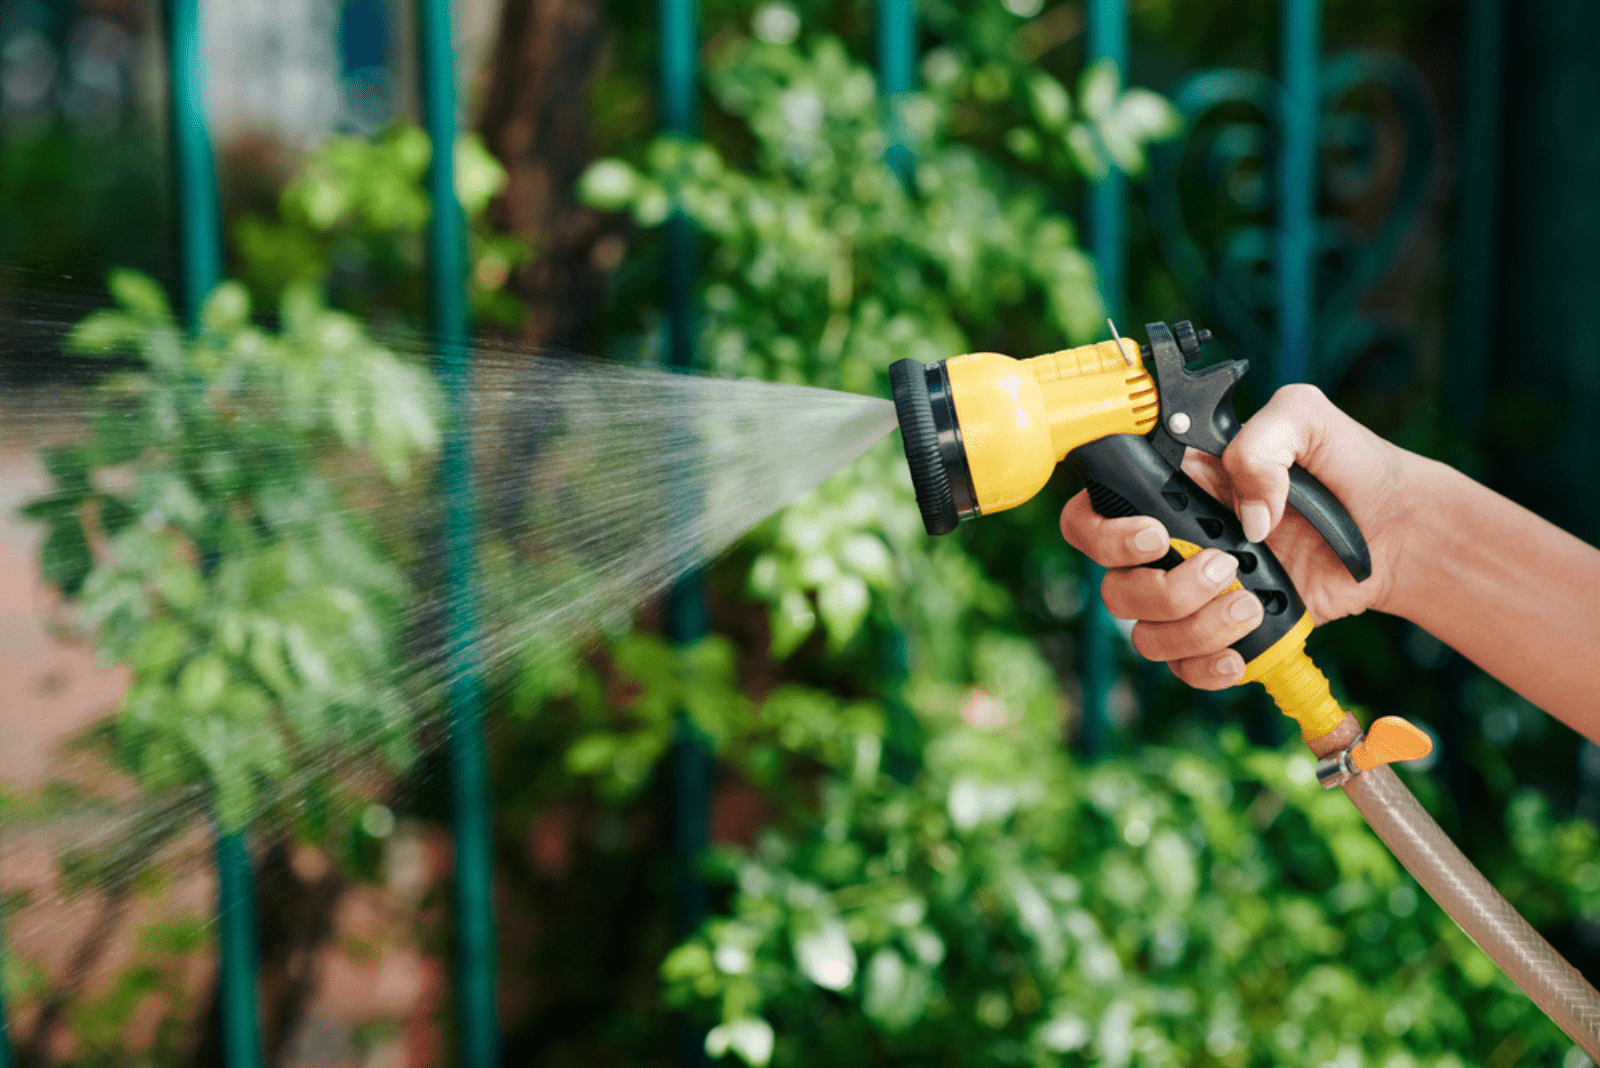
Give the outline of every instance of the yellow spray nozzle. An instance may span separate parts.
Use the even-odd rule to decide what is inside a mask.
[[[948,533],[961,518],[1007,510],[1032,498],[1046,485],[1056,465],[1074,448],[1113,434],[1147,434],[1157,422],[1159,405],[1156,390],[1134,342],[1110,340],[1021,360],[995,353],[970,353],[925,367],[907,359],[890,368],[898,417],[925,523],[930,533]]]
[[[1170,567],[1205,544],[1226,551],[1238,561],[1237,584],[1261,600],[1264,622],[1232,645],[1246,661],[1245,681],[1260,680],[1283,712],[1297,720],[1307,741],[1325,737],[1345,716],[1303,646],[1313,624],[1287,572],[1268,548],[1248,541],[1231,509],[1217,501],[1181,470],[1185,449],[1196,448],[1218,456],[1238,424],[1232,413],[1232,390],[1247,366],[1238,360],[1191,372],[1205,337],[1186,322],[1174,328],[1148,323],[1149,349],[1119,338],[1020,361],[995,353],[974,353],[929,366],[903,359],[890,368],[903,442],[926,529],[932,534],[950,533],[962,519],[1015,507],[1044,489],[1057,463],[1070,456],[1097,513],[1109,517],[1144,515],[1161,521],[1176,552],[1149,566]],[[1309,475],[1321,498],[1307,489],[1301,514],[1349,516]],[[1147,361],[1160,377],[1153,381]]]

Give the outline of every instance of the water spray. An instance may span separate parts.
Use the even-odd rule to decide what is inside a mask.
[[[1229,553],[1239,562],[1233,589],[1249,589],[1265,608],[1261,625],[1233,644],[1246,665],[1242,682],[1260,681],[1318,758],[1318,777],[1324,788],[1341,788],[1383,841],[1461,928],[1594,1060],[1600,1061],[1600,994],[1532,928],[1457,848],[1388,765],[1425,756],[1432,748],[1428,735],[1400,717],[1380,717],[1367,732],[1333,698],[1326,679],[1304,650],[1313,621],[1286,570],[1267,545],[1249,542],[1233,512],[1201,488],[1180,466],[1188,447],[1219,458],[1240,427],[1233,410],[1233,390],[1249,368],[1242,359],[1193,370],[1211,334],[1182,321],[1171,328],[1160,322],[1146,325],[1148,346],[1115,336],[1110,340],[1018,361],[995,353],[972,353],[929,365],[905,358],[890,368],[895,408],[922,518],[929,535],[949,534],[964,520],[1016,507],[1036,495],[1063,460],[1081,476],[1095,512],[1109,518],[1142,515],[1160,519],[1171,539],[1166,557],[1147,566],[1169,570],[1208,546]],[[1371,576],[1371,557],[1361,531],[1337,497],[1298,464],[1290,472],[1289,502],[1318,532],[1358,583]]]

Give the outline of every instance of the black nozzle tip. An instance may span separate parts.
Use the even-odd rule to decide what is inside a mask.
[[[926,366],[910,358],[897,361],[890,368],[892,392],[904,448],[924,526],[930,536],[954,532],[959,522],[948,470],[942,457],[938,432],[929,391]]]

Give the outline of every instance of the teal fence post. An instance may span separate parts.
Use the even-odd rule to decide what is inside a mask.
[[[1277,282],[1279,306],[1280,345],[1274,379],[1278,385],[1308,380],[1312,376],[1316,184],[1318,153],[1318,72],[1320,60],[1320,0],[1286,0],[1282,6],[1281,49],[1282,81],[1281,142],[1278,164],[1278,193]]]
[[[1498,185],[1501,72],[1502,0],[1469,0],[1462,77],[1464,103],[1458,172],[1461,184],[1458,204],[1455,288],[1452,321],[1452,341],[1446,400],[1463,429],[1474,435],[1481,427],[1486,396],[1496,277],[1495,207]]]
[[[912,178],[914,158],[909,144],[902,111],[902,98],[913,88],[916,51],[916,18],[912,0],[879,0],[877,7],[879,69],[890,142],[885,158],[888,164],[909,188]]]
[[[914,187],[915,157],[908,140],[902,109],[905,97],[915,86],[917,36],[914,0],[878,0],[878,63],[881,100],[889,145],[883,160],[908,191]],[[921,725],[906,699],[904,689],[909,673],[910,650],[905,634],[897,627],[889,627],[879,654],[886,716],[884,769],[898,781],[909,782],[918,768],[924,737]]]
[[[198,0],[169,0],[166,6],[170,77],[171,147],[174,169],[184,312],[192,329],[197,329],[204,300],[221,278],[223,262],[219,197],[204,98],[203,40]],[[219,827],[216,846],[220,1029],[224,1061],[228,1068],[254,1068],[262,1062],[256,976],[257,926],[251,863],[244,829],[228,831]]]
[[[0,1068],[10,1068],[13,1062],[10,1029],[4,987],[4,954],[0,951]],[[0,926],[0,946],[4,945],[3,926]],[[0,915],[2,921],[4,915]]]
[[[457,108],[450,0],[418,0],[419,52],[423,115],[432,148],[427,177],[430,204],[427,271],[433,332],[438,347],[437,366],[447,396],[449,427],[440,461],[444,495],[447,604],[446,665],[449,685],[454,864],[455,1004],[459,1058],[464,1068],[488,1068],[499,1063],[499,1034],[496,1010],[496,942],[493,900],[492,819],[490,780],[483,725],[484,701],[480,662],[476,564],[477,538],[476,498],[471,460],[471,353],[466,299],[467,251],[465,219],[454,185],[454,149],[457,132]]]
[[[1087,755],[1097,755],[1105,748],[1110,731],[1107,703],[1116,676],[1119,644],[1117,630],[1098,593],[1105,570],[1089,561],[1085,576],[1090,588],[1085,619],[1080,746]],[[1089,189],[1089,225],[1092,254],[1096,262],[1101,295],[1109,315],[1116,320],[1123,312],[1125,279],[1126,179],[1114,166]],[[1088,15],[1089,62],[1110,60],[1126,75],[1128,48],[1126,0],[1092,0]]]
[[[254,1068],[262,1063],[256,977],[257,949],[257,918],[252,867],[244,830],[219,834],[217,844],[220,1010],[221,1038],[226,1068]]]
[[[205,298],[221,278],[223,265],[220,206],[204,99],[204,75],[199,0],[169,0],[166,4],[170,77],[171,149],[174,167],[183,289],[183,307],[192,324],[196,324]]]
[[[681,708],[676,715],[677,732],[672,747],[672,841],[676,875],[676,910],[679,933],[684,934],[697,930],[707,911],[707,895],[696,866],[709,842],[709,814],[713,764],[707,740]],[[666,134],[687,138],[695,135],[698,76],[698,13],[696,0],[659,0],[661,127]],[[666,224],[665,282],[667,310],[667,356],[672,368],[686,372],[695,365],[695,308],[696,242],[692,221],[676,210]],[[702,577],[694,571],[680,579],[669,592],[667,604],[667,637],[676,646],[692,645],[709,631],[709,617]],[[705,1063],[704,1038],[699,1028],[684,1020],[680,1025],[680,1063],[687,1066]],[[686,501],[684,507],[699,508],[699,501]]]

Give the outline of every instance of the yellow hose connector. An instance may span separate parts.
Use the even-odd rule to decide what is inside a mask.
[[[1345,713],[1332,695],[1326,678],[1305,652],[1305,642],[1313,627],[1312,617],[1306,612],[1291,630],[1248,664],[1241,682],[1260,681],[1281,711],[1298,722],[1304,740],[1311,742],[1332,732],[1343,720]]]
[[[1333,697],[1327,680],[1305,652],[1305,642],[1313,628],[1312,617],[1306,612],[1295,625],[1270,647],[1247,664],[1240,684],[1259,680],[1283,713],[1297,721],[1304,739],[1309,742],[1325,736],[1342,723],[1345,713]],[[1181,539],[1170,539],[1170,545],[1186,560],[1201,551],[1198,545]],[[1236,579],[1223,593],[1245,588]]]

